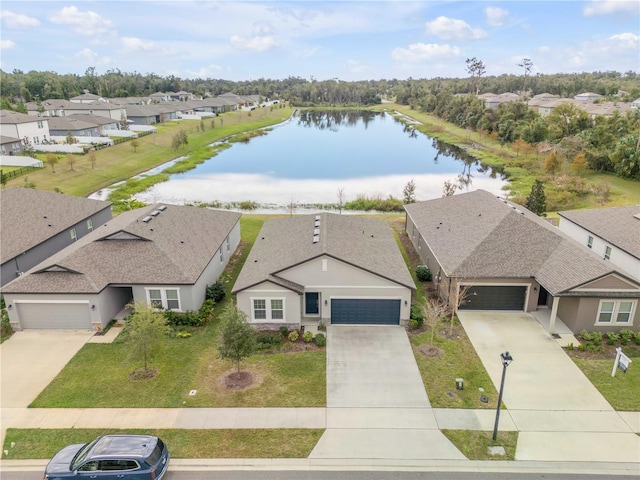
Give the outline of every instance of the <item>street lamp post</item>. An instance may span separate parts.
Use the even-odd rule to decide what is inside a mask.
[[[501,383],[499,393],[496,415],[493,433],[493,438],[494,442],[497,438],[497,435],[499,420],[501,406],[506,373],[507,368],[513,359],[508,351],[500,354],[501,360],[503,367]]]

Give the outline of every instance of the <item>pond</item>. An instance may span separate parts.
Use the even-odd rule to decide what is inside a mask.
[[[412,179],[416,186],[415,195],[418,201],[441,197],[445,181],[453,182],[460,191],[483,189],[499,195],[506,180],[499,173],[483,166],[459,148],[439,142],[415,130],[409,118],[386,112],[350,111],[297,111],[290,120],[268,130],[267,135],[257,136],[246,143],[236,143],[188,172],[172,175],[169,180],[135,196],[145,203],[164,202],[178,204],[199,202],[224,204],[253,201],[259,205],[258,211],[287,211],[287,205],[296,204],[298,210],[338,203],[338,190],[343,191],[343,200],[347,202],[360,198],[403,198],[403,189]]]

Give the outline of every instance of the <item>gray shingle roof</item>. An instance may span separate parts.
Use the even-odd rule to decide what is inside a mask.
[[[31,270],[4,287],[4,292],[21,293],[98,293],[110,284],[138,285],[143,284],[175,284],[190,285],[195,283],[239,220],[239,213],[171,205],[155,216],[151,215],[159,205],[152,205],[121,214]],[[152,219],[146,223],[142,220],[149,215]]]
[[[328,255],[412,289],[415,287],[391,230],[385,221],[353,216],[323,213],[319,215],[319,242],[313,243],[316,215],[305,215],[266,221],[261,230],[242,270],[233,288],[234,293],[258,284],[266,280],[273,281],[298,292],[302,290],[304,286],[289,283],[278,274],[294,266],[323,255]]]
[[[0,110],[0,124],[6,124],[10,125],[15,124],[29,123],[33,123],[43,120],[40,118],[38,118],[21,113],[2,109],[4,110]]]
[[[404,206],[406,210],[448,276],[463,278],[535,278],[552,294],[562,294],[575,287],[616,271],[612,264],[603,260],[593,252],[585,249],[558,229],[523,207],[506,202],[483,190]]]
[[[560,216],[578,225],[613,245],[640,259],[640,205],[630,206],[559,212]]]
[[[103,201],[65,195],[51,192],[19,187],[5,188],[0,191],[0,258],[2,263],[30,249],[98,212],[110,207],[111,203]]]

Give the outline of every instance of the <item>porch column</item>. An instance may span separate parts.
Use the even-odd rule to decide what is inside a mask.
[[[559,297],[554,296],[553,299],[550,319],[549,328],[549,333],[553,334],[554,332],[555,334],[555,322],[556,320],[559,301]]]

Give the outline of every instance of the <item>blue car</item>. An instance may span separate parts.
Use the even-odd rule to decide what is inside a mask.
[[[114,480],[118,479],[131,480],[160,480],[167,471],[170,457],[167,447],[159,437],[144,435],[108,435],[99,437],[90,443],[69,445],[58,452],[47,465],[45,472],[44,480],[59,480],[71,478],[84,479]]]

